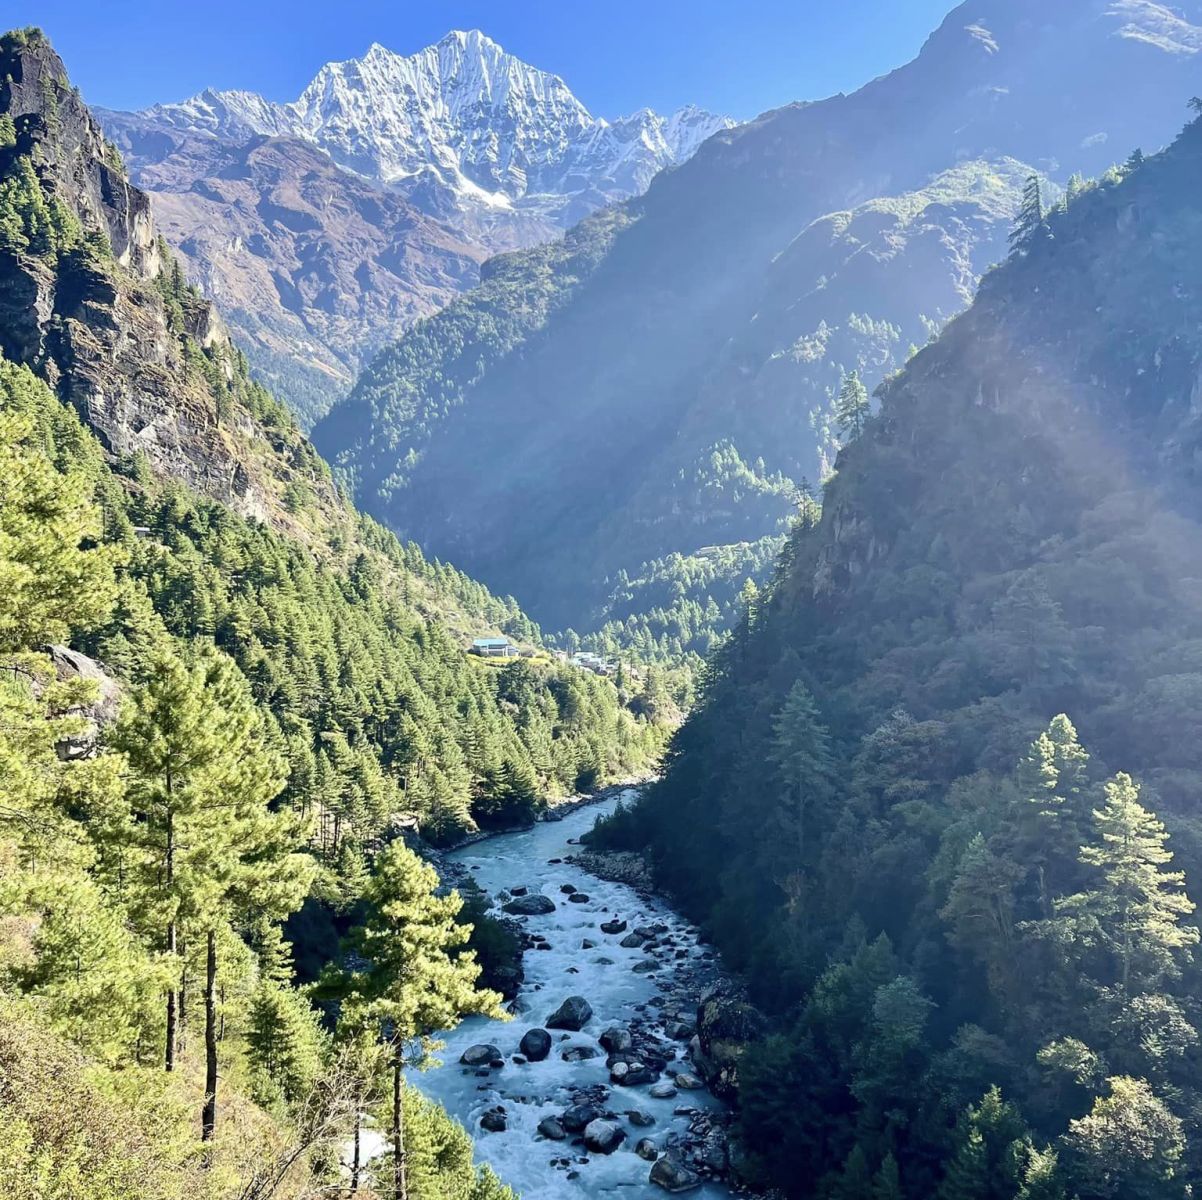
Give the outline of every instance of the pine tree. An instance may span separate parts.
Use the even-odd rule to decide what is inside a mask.
[[[1084,176],[1080,172],[1075,172],[1070,177],[1067,184],[1062,207],[1067,211],[1079,197],[1088,190],[1088,185]]]
[[[1062,901],[1057,907],[1067,917],[1077,938],[1087,946],[1097,938],[1112,958],[1121,994],[1128,997],[1134,989],[1154,988],[1167,976],[1176,975],[1200,936],[1197,927],[1181,923],[1196,907],[1184,892],[1184,872],[1164,870],[1174,856],[1165,846],[1168,836],[1161,822],[1139,804],[1139,789],[1130,776],[1120,773],[1105,785],[1105,804],[1094,812],[1094,827],[1090,841],[1081,848],[1080,861],[1102,875],[1095,888]]]
[[[124,911],[110,901],[87,875],[58,869],[37,881],[29,901],[40,918],[33,944],[34,962],[18,975],[24,988],[39,995],[51,1020],[78,1044],[105,1061],[118,1062],[132,1054],[151,1024],[161,982],[161,974],[147,958],[127,927]]]
[[[845,1161],[841,1174],[831,1187],[830,1200],[864,1200],[872,1194],[872,1174],[863,1148],[858,1142],[852,1149]]]
[[[844,437],[857,438],[862,434],[867,420],[871,412],[871,404],[867,389],[861,380],[857,371],[853,371],[844,377],[835,405],[835,415],[840,432]]]
[[[177,656],[166,650],[157,652],[147,667],[148,682],[133,694],[111,739],[113,747],[127,756],[131,774],[129,795],[138,823],[139,838],[146,855],[143,903],[150,921],[162,924],[163,948],[175,977],[166,990],[165,1069],[174,1070],[179,1030],[179,935],[181,921],[197,915],[208,903],[201,896],[206,880],[203,865],[184,860],[204,851],[198,833],[203,826],[203,809],[219,800],[208,790],[206,775],[222,752],[221,732],[214,727],[204,693],[202,669],[187,666]]]
[[[1028,1130],[1016,1107],[1003,1099],[1000,1090],[996,1086],[987,1091],[978,1105],[970,1105],[957,1125],[956,1137],[957,1149],[948,1164],[944,1180],[937,1194],[937,1200],[1013,1200],[1021,1184],[1030,1146]]]
[[[216,988],[219,931],[238,909],[281,918],[297,906],[310,881],[307,861],[295,852],[298,831],[289,814],[272,812],[267,805],[282,789],[284,762],[264,741],[261,719],[243,679],[225,656],[201,657],[188,665],[169,651],[159,651],[149,666],[146,683],[136,691],[113,736],[114,745],[126,754],[131,770],[130,797],[146,857],[144,905],[149,919],[162,925],[168,963],[175,962],[174,977],[167,990],[165,1066],[174,1069],[181,1012],[179,951],[181,926],[194,931],[205,943],[205,1013],[206,1085],[201,1135],[208,1141],[214,1136],[217,1111],[217,1033]]]
[[[323,1037],[316,1014],[306,999],[284,981],[262,979],[250,999],[246,1037],[249,1061],[268,1086],[260,1085],[256,1088],[260,1101],[270,1101],[276,1093],[292,1103],[304,1096],[318,1076],[322,1065]]]
[[[807,836],[811,826],[820,821],[834,793],[835,765],[828,732],[821,720],[814,699],[803,681],[799,680],[792,687],[784,704],[774,721],[770,757],[787,796],[786,805],[778,811],[779,831],[767,831],[767,844],[775,848],[774,857],[781,857],[796,870],[803,869],[808,851]]]
[[[1038,175],[1033,174],[1027,179],[1015,224],[1010,236],[1011,253],[1015,254],[1027,251],[1046,230],[1046,215],[1043,197],[1042,181]]]
[[[946,904],[939,914],[949,925],[949,939],[954,945],[978,958],[986,967],[991,986],[1002,998],[1012,998],[1018,981],[1015,977],[1015,887],[1024,874],[1018,865],[994,853],[982,835],[976,834],[960,858]]]
[[[393,1200],[408,1200],[402,1099],[405,1068],[423,1061],[428,1052],[430,1036],[468,1014],[501,1015],[499,994],[475,989],[479,968],[473,953],[460,951],[470,935],[470,928],[455,921],[463,903],[456,892],[444,897],[434,895],[438,875],[402,843],[394,842],[380,855],[364,898],[369,908],[366,920],[351,936],[356,968],[330,980],[333,988],[343,996],[341,1025],[353,1039],[373,1032],[387,1045],[392,1071]]]
[[[91,500],[92,481],[84,470],[61,474],[34,444],[34,424],[28,415],[7,410],[13,398],[40,385],[25,369],[0,362],[0,653],[66,640],[72,628],[92,628],[106,616],[115,598],[113,567],[118,555],[112,547],[94,547],[100,531],[100,513]]]
[[[903,1200],[903,1194],[901,1186],[898,1165],[894,1156],[891,1151],[885,1157],[873,1180],[871,1200]]]
[[[1011,848],[1016,860],[1034,870],[1041,912],[1045,919],[1052,917],[1053,895],[1063,892],[1075,876],[1074,861],[1084,835],[1083,825],[1089,756],[1082,747],[1069,717],[1059,714],[1031,746],[1015,774],[1020,791]]]

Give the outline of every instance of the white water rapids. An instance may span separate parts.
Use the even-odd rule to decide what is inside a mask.
[[[617,799],[571,812],[562,820],[473,844],[452,854],[491,895],[517,885],[553,898],[557,908],[550,914],[524,918],[528,933],[542,935],[552,948],[525,952],[525,980],[517,999],[520,1014],[507,1022],[472,1017],[444,1036],[439,1068],[410,1074],[411,1083],[440,1103],[472,1133],[479,1157],[526,1200],[573,1200],[616,1196],[624,1200],[651,1200],[668,1194],[648,1181],[651,1164],[633,1151],[640,1138],[650,1136],[661,1150],[670,1132],[684,1133],[690,1120],[676,1108],[714,1108],[719,1104],[704,1090],[682,1090],[672,1099],[652,1099],[647,1086],[612,1086],[597,1038],[606,1028],[639,1019],[656,1029],[661,1014],[677,1012],[689,1021],[696,1015],[685,999],[671,999],[673,963],[699,963],[703,954],[693,929],[662,904],[644,899],[626,885],[598,880],[566,862],[553,863],[578,849],[568,842],[590,829],[597,814],[611,810]],[[616,1113],[627,1137],[612,1155],[586,1154],[583,1145],[541,1139],[536,1130],[541,1118],[560,1115],[573,1101],[569,1090],[591,1085],[604,1085],[610,1093],[603,1106]],[[584,996],[594,1013],[580,1034],[551,1031],[554,1046],[543,1062],[516,1064],[511,1059],[525,1030],[545,1024],[550,1014],[570,995]],[[670,928],[660,940],[673,943],[669,956],[654,974],[633,973],[632,966],[648,957],[642,950],[619,947],[620,935],[605,935],[598,926],[614,916],[628,921],[628,928],[657,922]],[[477,1043],[490,1043],[500,1049],[506,1063],[483,1078],[458,1062],[464,1050]],[[493,1134],[480,1129],[480,1114],[498,1104],[506,1109],[507,1130]],[[562,1051],[581,1044],[598,1050],[598,1058],[565,1063]],[[714,1200],[731,1195],[725,1188],[708,1182],[688,1195]],[[639,1129],[624,1114],[636,1109],[652,1116],[655,1124]],[[559,888],[570,883],[589,897],[588,903],[571,903]],[[689,1071],[686,1041],[675,1042],[680,1071]],[[581,949],[585,939],[596,943],[596,949]],[[654,1002],[668,996],[666,1007]]]

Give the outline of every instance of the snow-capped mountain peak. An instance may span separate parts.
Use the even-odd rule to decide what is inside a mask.
[[[611,122],[594,117],[558,75],[540,70],[511,55],[480,30],[454,31],[414,54],[403,55],[374,42],[361,57],[324,65],[295,102],[280,105],[252,92],[208,90],[178,104],[158,105],[139,115],[175,130],[240,141],[254,135],[295,136],[318,145],[346,169],[411,195],[435,210],[528,208],[535,218],[566,226],[591,209],[643,191],[655,173],[690,156],[707,136],[734,123],[689,105],[666,118],[647,108]]]

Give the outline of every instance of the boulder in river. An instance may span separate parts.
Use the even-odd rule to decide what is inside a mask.
[[[567,1133],[560,1121],[554,1117],[548,1116],[540,1121],[537,1128],[539,1133],[550,1140],[561,1141],[566,1139]]]
[[[686,1090],[696,1090],[705,1086],[700,1078],[688,1072],[682,1072],[674,1076],[674,1082],[678,1088]]]
[[[640,1062],[622,1063],[627,1069],[622,1073],[621,1078],[616,1077],[617,1063],[611,1073],[611,1080],[624,1086],[632,1087],[654,1082],[657,1076],[657,1072],[653,1071],[651,1067]]]
[[[588,1103],[574,1105],[565,1110],[558,1120],[564,1130],[571,1134],[581,1133],[589,1123],[595,1120],[601,1115],[599,1110],[595,1105]]]
[[[601,931],[607,934],[612,935],[625,932],[627,928],[627,921],[615,918],[602,923],[600,926]]]
[[[593,1153],[608,1154],[613,1153],[625,1139],[625,1131],[615,1122],[601,1118],[597,1118],[590,1122],[583,1131],[584,1141],[586,1149]]]
[[[504,1132],[507,1128],[507,1117],[504,1109],[499,1107],[484,1112],[480,1119],[480,1127],[487,1132]]]
[[[631,932],[621,939],[619,945],[625,948],[633,949],[641,946],[646,939],[640,934],[636,932]]]
[[[561,885],[559,890],[562,894],[570,896],[578,890],[573,884],[567,883]]]
[[[498,1047],[488,1044],[478,1044],[470,1047],[462,1053],[460,1060],[461,1064],[471,1067],[486,1066],[502,1058]]]
[[[550,897],[539,893],[530,895],[523,895],[511,900],[503,905],[503,911],[510,914],[524,916],[545,915],[555,911],[556,905]]]
[[[653,1139],[648,1137],[644,1137],[639,1140],[635,1147],[635,1151],[637,1155],[647,1161],[654,1162],[658,1159],[658,1149]]]
[[[598,1040],[601,1046],[609,1053],[614,1054],[630,1050],[634,1042],[630,1033],[625,1027],[615,1025],[608,1028],[601,1034]]]
[[[527,1031],[523,1036],[519,1045],[520,1052],[531,1062],[538,1062],[547,1058],[552,1045],[551,1035],[544,1029],[536,1027]]]
[[[580,996],[571,996],[565,1000],[557,1010],[551,1014],[546,1023],[548,1028],[580,1031],[592,1016],[592,1010],[587,1000]]]
[[[599,1051],[591,1045],[577,1045],[570,1047],[563,1051],[561,1057],[566,1062],[576,1062],[590,1060],[599,1056]]]
[[[701,1180],[699,1175],[685,1166],[675,1154],[665,1154],[657,1160],[651,1169],[649,1177],[650,1182],[673,1194],[692,1190],[700,1186]]]
[[[674,1083],[667,1081],[662,1081],[657,1083],[650,1089],[649,1094],[653,1099],[669,1099],[675,1097],[677,1093],[677,1089]]]
[[[590,902],[590,898],[587,894],[576,891],[566,897],[570,903],[583,904]]]

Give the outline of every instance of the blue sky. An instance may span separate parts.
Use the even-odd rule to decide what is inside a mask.
[[[323,62],[357,56],[376,40],[402,53],[413,52],[453,28],[481,28],[511,52],[561,76],[594,114],[612,117],[646,105],[665,110],[692,101],[743,119],[793,99],[812,99],[851,88],[911,58],[956,0],[601,0],[597,4],[570,0],[110,0],[9,0],[2,11],[5,26],[37,24],[47,30],[88,102],[115,108],[141,107],[159,100],[179,100],[207,86],[248,88],[278,100],[294,99]]]

